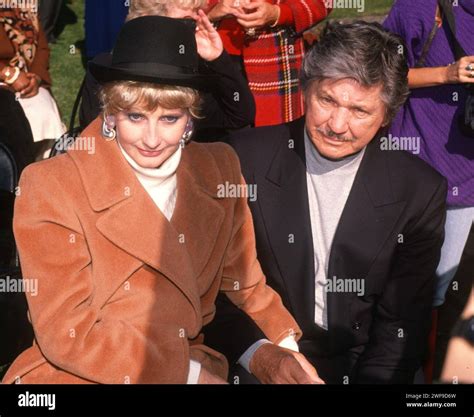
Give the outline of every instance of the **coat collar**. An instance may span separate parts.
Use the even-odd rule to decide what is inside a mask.
[[[222,182],[222,177],[216,163],[204,146],[199,144],[190,144],[183,151],[182,158],[177,170],[177,202],[171,221],[167,220],[138,181],[133,170],[126,161],[115,141],[106,142],[101,133],[102,119],[98,118],[82,133],[68,153],[76,165],[81,180],[92,209],[100,214],[95,225],[102,235],[132,257],[159,271],[181,289],[197,312],[201,310],[197,285],[198,278],[210,257],[225,215],[224,209],[217,201],[217,185]],[[95,152],[91,154],[81,150],[86,146],[81,143],[92,139],[95,143]],[[200,314],[196,315],[200,323]]]
[[[81,137],[77,138],[72,148],[68,153],[76,164],[78,170],[91,206],[94,211],[100,212],[130,197],[139,190],[143,191],[132,169],[128,166],[115,141],[106,141],[101,134],[102,118],[98,117],[82,132]],[[196,170],[200,170],[199,162],[193,161],[194,148],[199,145],[191,143],[183,153],[181,162],[177,171],[178,181],[186,177],[206,194],[217,199],[217,185],[223,182],[219,169],[206,171],[206,175],[196,175]],[[94,144],[94,152],[90,153],[83,149],[90,149],[90,143]]]

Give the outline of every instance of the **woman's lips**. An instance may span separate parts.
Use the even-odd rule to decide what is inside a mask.
[[[149,157],[156,157],[160,155],[163,151],[164,150],[153,151],[149,151],[139,148],[137,148],[139,152],[142,156]]]

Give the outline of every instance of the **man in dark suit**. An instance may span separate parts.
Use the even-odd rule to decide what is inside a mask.
[[[446,182],[442,176],[408,151],[416,152],[418,138],[393,138],[384,136],[388,125],[408,95],[406,59],[400,52],[402,41],[377,25],[362,23],[330,26],[305,58],[301,80],[305,95],[305,117],[290,124],[255,129],[235,134],[228,139],[239,155],[244,176],[249,185],[257,186],[257,196],[249,201],[255,225],[258,256],[269,285],[276,289],[304,332],[297,347],[316,368],[320,377],[328,383],[411,383],[421,362],[429,329],[435,270],[439,260],[445,217]],[[281,382],[278,376],[283,366],[277,360],[282,348],[266,342],[264,335],[222,297],[217,304],[217,318],[207,329],[207,343],[224,352],[231,363],[238,361],[262,382]]]

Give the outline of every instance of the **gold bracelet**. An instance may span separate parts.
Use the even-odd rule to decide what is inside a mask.
[[[269,26],[272,27],[270,28],[276,27],[280,18],[281,12],[281,8],[277,5],[274,6],[278,7],[278,14],[277,18],[273,24]]]
[[[9,85],[10,85],[14,84],[17,79],[19,78],[20,74],[20,69],[17,67],[15,67],[13,76],[11,78],[7,78],[10,76],[10,67],[7,71],[5,75],[6,75],[6,78],[4,80],[5,83]]]

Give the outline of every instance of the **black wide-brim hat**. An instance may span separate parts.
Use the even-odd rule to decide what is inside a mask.
[[[199,59],[195,37],[195,22],[191,20],[187,21],[160,16],[146,16],[132,19],[124,24],[119,34],[112,53],[112,60],[110,65],[101,64],[93,62],[88,63],[90,71],[99,83],[105,83],[113,81],[134,81],[190,87],[201,90],[207,90],[213,77],[199,72]]]

